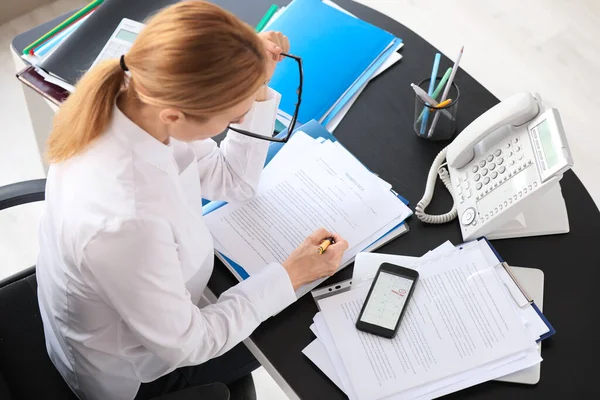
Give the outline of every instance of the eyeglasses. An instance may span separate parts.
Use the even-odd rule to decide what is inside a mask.
[[[284,137],[278,137],[276,132],[271,135],[258,134],[229,126],[228,129],[247,136],[268,141],[284,143],[288,141],[295,127],[297,120],[301,102],[303,79],[302,59],[297,56],[285,53],[281,53],[282,56],[289,58],[295,61],[298,67],[299,75],[297,94],[297,100],[294,113],[291,118],[287,131],[287,135]]]

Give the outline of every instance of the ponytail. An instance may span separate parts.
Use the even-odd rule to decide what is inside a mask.
[[[54,121],[54,126],[48,142],[50,162],[62,162],[84,150],[87,145],[103,133],[110,121],[117,96],[121,90],[127,89],[127,93],[144,105],[160,108],[174,108],[198,120],[205,120],[219,114],[255,93],[266,81],[266,52],[263,44],[254,29],[230,13],[211,3],[203,1],[181,1],[160,11],[151,18],[136,39],[126,56],[126,66],[130,75],[126,77],[118,59],[107,61],[95,67],[85,74],[77,85],[76,90],[61,107]]]
[[[96,66],[86,73],[78,83],[75,90],[61,106],[54,119],[53,128],[48,141],[48,158],[53,163],[62,162],[79,153],[91,142],[103,133],[111,119],[114,105],[117,97],[125,82],[125,73],[119,63],[119,59],[106,61]]]

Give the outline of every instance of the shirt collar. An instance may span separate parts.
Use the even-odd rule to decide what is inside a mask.
[[[174,166],[174,155],[172,146],[162,143],[137,125],[126,116],[115,104],[113,110],[113,116],[111,124],[111,129],[118,138],[124,143],[131,147],[133,151],[154,166],[168,173],[173,171]]]

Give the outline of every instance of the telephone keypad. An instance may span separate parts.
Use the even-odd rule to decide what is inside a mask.
[[[457,179],[456,200],[462,204],[469,202],[472,195],[477,202],[482,199],[515,176],[533,164],[533,160],[529,156],[525,158],[526,154],[518,140],[512,139],[507,142],[499,144],[497,148],[484,155]],[[507,209],[521,198],[537,188],[538,182],[534,181],[531,185],[525,185],[521,190],[499,202],[496,207],[486,213],[482,213],[476,216],[469,225],[474,225],[478,220],[482,223]],[[471,220],[470,215],[466,219]]]

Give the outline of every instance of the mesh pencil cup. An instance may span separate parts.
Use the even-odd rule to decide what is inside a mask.
[[[460,94],[458,86],[454,83],[452,83],[447,99],[452,99],[449,103],[441,107],[437,108],[431,104],[429,104],[415,93],[415,112],[413,128],[417,136],[425,139],[437,141],[442,140],[448,140],[454,136],[456,129],[456,119]],[[429,87],[430,78],[426,78],[419,82],[417,86],[427,92]],[[437,77],[435,87],[439,85],[441,77]],[[439,101],[441,96],[441,92],[435,100]]]

